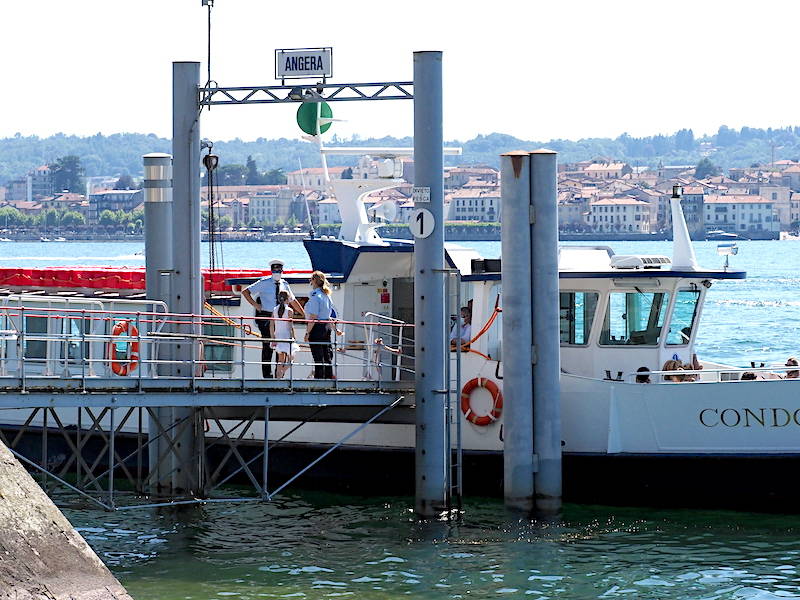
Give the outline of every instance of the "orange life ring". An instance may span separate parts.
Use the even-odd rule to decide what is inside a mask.
[[[486,426],[499,419],[502,413],[503,405],[503,396],[497,384],[493,380],[478,377],[468,381],[464,386],[461,393],[461,410],[467,420],[476,425],[481,426]],[[479,387],[485,388],[492,395],[493,401],[492,409],[487,415],[477,416],[472,410],[470,401],[472,392]]]
[[[123,342],[130,345],[130,353],[126,360],[117,359],[117,343],[112,339],[108,344],[108,356],[111,361],[111,369],[116,375],[125,376],[130,374],[137,369],[139,362],[139,341]],[[139,333],[137,327],[128,320],[116,322],[112,330],[112,336],[120,336],[124,334],[130,337],[138,337]]]

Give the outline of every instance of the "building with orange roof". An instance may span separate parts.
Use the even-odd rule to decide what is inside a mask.
[[[591,202],[587,216],[587,224],[594,232],[603,233],[619,232],[642,233],[650,233],[650,204],[630,197],[622,197],[620,198],[605,198]]]

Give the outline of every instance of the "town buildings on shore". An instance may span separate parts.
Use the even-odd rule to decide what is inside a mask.
[[[682,186],[684,210],[692,238],[703,239],[709,231],[735,233],[746,237],[777,238],[782,231],[796,231],[800,225],[800,163],[784,160],[769,166],[731,169],[729,174],[697,178],[694,166],[635,167],[612,159],[600,158],[590,161],[559,165],[558,206],[560,228],[564,233],[620,236],[661,234],[671,231],[670,198],[674,184]],[[340,220],[337,202],[321,168],[313,167],[287,173],[286,185],[215,186],[212,195],[207,187],[201,187],[202,209],[207,212],[213,195],[213,215],[227,228],[302,226],[336,225]],[[0,208],[11,207],[32,218],[48,211],[79,213],[88,228],[102,224],[103,213],[130,214],[143,209],[141,189],[113,190],[114,177],[94,177],[87,180],[88,195],[54,191],[49,168],[40,167],[0,189]],[[499,223],[502,219],[499,172],[490,166],[480,165],[445,168],[445,213],[447,220],[461,224]],[[377,203],[395,203],[393,223],[408,223],[414,208],[410,182],[389,190],[378,191],[365,198],[366,209]],[[376,178],[379,162],[364,156],[352,167],[330,167],[327,172],[331,178]],[[413,177],[413,160],[403,158],[405,180]]]

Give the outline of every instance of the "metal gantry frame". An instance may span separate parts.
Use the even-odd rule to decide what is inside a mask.
[[[325,83],[270,86],[214,87],[200,87],[198,101],[200,106],[285,103],[381,100],[413,100],[413,82],[404,81],[400,82],[383,82],[336,84]]]

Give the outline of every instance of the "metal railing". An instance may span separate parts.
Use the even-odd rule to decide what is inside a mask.
[[[741,377],[746,373],[751,373],[755,375],[752,381],[782,380],[791,381],[800,381],[800,377],[790,377],[779,375],[783,373],[800,372],[800,367],[777,364],[777,365],[753,367],[725,367],[705,369],[651,370],[644,372],[629,372],[617,379],[610,379],[614,381],[628,383],[636,383],[636,376],[650,376],[650,384],[689,383],[714,383],[744,381],[748,380]],[[677,380],[673,378],[685,378]]]
[[[129,389],[133,380],[139,392],[156,379],[185,382],[189,389],[195,390],[198,382],[212,380],[238,381],[240,389],[245,390],[251,382],[264,379],[262,371],[264,346],[270,346],[272,380],[284,383],[289,391],[314,377],[314,371],[324,367],[333,373],[326,386],[317,380],[317,387],[338,389],[346,381],[373,381],[375,390],[413,374],[413,355],[407,352],[409,324],[371,312],[364,321],[322,321],[330,330],[330,341],[300,341],[307,322],[293,319],[294,338],[261,338],[255,317],[213,314],[191,315],[166,312],[165,305],[149,311],[138,310],[132,304],[113,311],[105,308],[72,308],[37,306],[32,298],[30,304],[0,306],[0,388],[29,389],[34,382],[50,386],[67,385],[85,390],[91,385],[95,390],[99,381]],[[284,363],[279,361],[277,353],[287,349]],[[315,346],[326,349],[317,353],[321,360],[313,358]],[[281,378],[274,377],[279,366],[283,372]],[[277,322],[279,317],[257,317]]]

